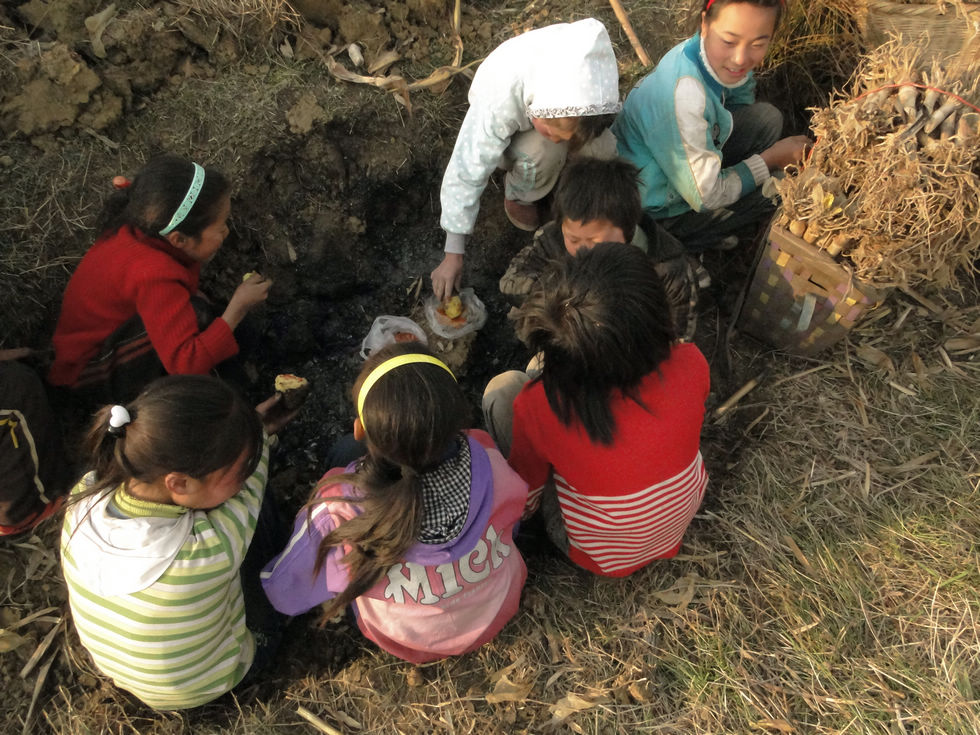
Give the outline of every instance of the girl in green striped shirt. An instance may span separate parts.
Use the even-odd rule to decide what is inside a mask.
[[[248,672],[256,655],[256,637],[246,623],[246,605],[240,571],[256,530],[266,486],[269,450],[267,437],[292,417],[275,408],[276,397],[251,410],[231,387],[207,376],[170,376],[154,382],[128,406],[105,406],[96,416],[85,442],[94,467],[73,489],[62,533],[62,566],[68,585],[71,611],[81,641],[101,671],[154,709],[179,709],[201,705],[234,688]],[[256,618],[270,622],[260,609]]]

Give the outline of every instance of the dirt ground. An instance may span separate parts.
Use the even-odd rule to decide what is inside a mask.
[[[316,387],[303,413],[284,433],[271,484],[290,514],[304,501],[329,445],[351,427],[349,386],[361,363],[358,351],[375,315],[411,313],[441,255],[438,186],[466,105],[466,79],[454,79],[445,90],[413,92],[411,113],[388,92],[331,78],[322,59],[334,47],[357,43],[366,69],[388,49],[400,55],[391,71],[418,80],[453,59],[450,16],[444,1],[294,0],[293,9],[274,0],[178,0],[162,3],[32,0],[0,7],[0,170],[4,177],[0,208],[0,347],[30,346],[40,350],[33,363],[43,369],[63,285],[93,237],[92,225],[115,174],[132,174],[153,154],[172,151],[225,170],[234,182],[232,233],[204,276],[203,289],[217,299],[227,298],[246,271],[257,270],[275,280],[268,303],[255,317],[260,340],[250,358],[259,377],[252,399],[265,397],[277,372],[308,376]],[[56,557],[57,528],[0,547],[3,700],[0,711],[3,732],[105,733],[312,732],[296,708],[310,710],[342,732],[690,732],[797,731],[791,723],[814,723],[830,705],[751,684],[748,706],[729,683],[743,675],[777,689],[787,683],[757,670],[752,649],[702,640],[700,631],[729,624],[746,641],[775,623],[760,614],[750,626],[725,605],[729,594],[776,599],[735,550],[744,539],[727,522],[753,460],[742,453],[757,438],[771,455],[787,415],[760,402],[728,421],[706,423],[704,449],[713,489],[676,566],[645,570],[623,591],[588,578],[532,543],[525,549],[532,572],[519,617],[492,646],[457,660],[416,669],[375,650],[343,619],[318,628],[313,614],[293,621],[280,662],[265,682],[190,713],[155,713],[114,687],[95,670],[71,629]],[[496,177],[484,196],[476,234],[468,247],[466,281],[488,306],[489,319],[472,344],[461,378],[475,409],[487,379],[528,359],[508,324],[496,284],[509,259],[528,239],[506,222]],[[717,286],[703,298],[697,341],[713,364],[713,388],[709,410],[762,370],[785,376],[802,374],[821,363],[775,356],[753,342],[740,342],[725,360],[716,354],[750,258],[738,253],[708,260]],[[605,22],[616,45],[625,91],[643,71],[614,16],[605,3],[481,0],[462,5],[463,62],[480,58],[505,38],[537,25],[595,15]],[[654,59],[687,34],[685,3],[628,2],[635,28]],[[841,392],[864,390],[848,365],[814,376]],[[847,707],[828,716],[814,732],[846,732]],[[977,671],[958,672],[963,701],[972,701]],[[806,378],[799,407],[828,387]],[[902,322],[946,325],[920,309]],[[975,490],[966,474],[953,483],[964,498]],[[895,466],[921,453],[907,447],[892,458]],[[724,677],[709,675],[711,661],[724,658]],[[793,630],[826,613],[815,610],[813,618],[785,621]],[[343,51],[336,59],[353,70],[352,55]],[[976,578],[974,570],[947,592]],[[828,446],[840,440],[829,428]]]

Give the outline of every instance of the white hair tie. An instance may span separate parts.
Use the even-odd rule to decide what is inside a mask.
[[[110,410],[108,433],[117,438],[122,437],[125,433],[125,426],[132,421],[131,416],[125,406],[119,405],[113,405]]]

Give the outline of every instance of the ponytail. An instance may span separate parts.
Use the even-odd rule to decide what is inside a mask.
[[[130,197],[129,193],[130,189],[128,187],[113,192],[107,199],[96,223],[96,228],[100,235],[106,235],[114,233],[127,222],[124,213],[129,205]]]
[[[89,458],[89,466],[95,477],[95,482],[89,485],[84,492],[74,494],[67,500],[70,505],[92,495],[98,494],[109,488],[115,488],[129,479],[131,466],[125,454],[125,431],[115,434],[109,431],[111,413],[114,406],[106,405],[97,411],[89,428],[83,439],[82,446],[83,454]],[[130,410],[130,417],[134,417],[134,411]]]
[[[313,503],[338,500],[358,503],[362,508],[362,512],[336,528],[322,540],[317,550],[314,575],[319,574],[332,547],[349,546],[349,550],[341,560],[347,567],[349,581],[345,590],[324,605],[322,621],[327,621],[376,584],[391,566],[402,562],[407,551],[417,542],[422,520],[422,483],[420,473],[406,465],[398,466],[369,454],[355,473],[327,477],[317,488],[317,495],[328,488],[344,483],[352,484],[363,492],[362,498],[323,497]]]
[[[368,453],[353,473],[327,476],[318,486],[307,512],[320,503],[349,502],[360,506],[361,513],[337,527],[321,541],[317,553],[314,575],[319,574],[332,547],[341,546],[349,548],[342,560],[348,571],[349,583],[346,589],[326,605],[324,621],[376,584],[392,566],[403,562],[406,552],[418,541],[423,519],[422,474],[439,465],[466,424],[469,414],[467,402],[450,370],[420,343],[390,345],[370,355],[353,387],[353,400],[367,436]],[[350,484],[358,491],[349,496],[327,495],[323,491],[340,484]]]

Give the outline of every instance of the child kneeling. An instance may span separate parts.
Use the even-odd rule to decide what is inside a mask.
[[[263,584],[271,601],[279,611],[295,616],[325,602],[324,618],[329,618],[351,604],[362,633],[388,652],[416,664],[475,650],[492,639],[516,612],[526,575],[526,566],[511,536],[526,504],[527,486],[508,465],[486,432],[464,429],[469,408],[449,368],[420,345],[395,344],[378,351],[367,360],[353,388],[356,411],[354,438],[366,438],[368,454],[345,469],[331,469],[320,482],[308,507],[297,516],[294,533],[285,551],[263,571]]]
[[[287,418],[271,419],[275,397],[252,409],[225,383],[207,376],[170,376],[154,382],[128,406],[106,406],[99,411],[85,441],[95,468],[74,487],[66,513],[61,546],[63,571],[68,584],[70,608],[81,642],[103,674],[156,709],[179,709],[199,706],[234,688],[248,672],[270,660],[283,623],[261,593],[257,574],[285,540],[268,526],[275,509],[264,501],[269,451],[263,428],[273,433]]]
[[[548,536],[573,562],[597,574],[616,577],[630,574],[655,559],[672,557],[678,552],[684,532],[701,503],[708,479],[698,446],[710,376],[706,360],[695,345],[675,343],[663,288],[648,258],[636,248],[625,244],[605,243],[554,264],[516,315],[518,334],[544,362],[536,378],[515,370],[493,378],[484,395],[484,415],[499,445],[509,452],[508,461],[530,485],[529,509],[541,508]]]
[[[239,284],[223,312],[215,319],[214,306],[198,292],[202,267],[216,255],[227,235],[231,209],[230,184],[220,172],[168,154],[152,159],[130,182],[121,177],[102,214],[98,238],[79,263],[66,288],[53,342],[55,358],[47,378],[52,385],[70,387],[77,395],[97,403],[130,401],[152,380],[165,374],[207,374],[239,353],[239,345],[234,333],[250,310],[266,300],[272,281],[256,275]]]

